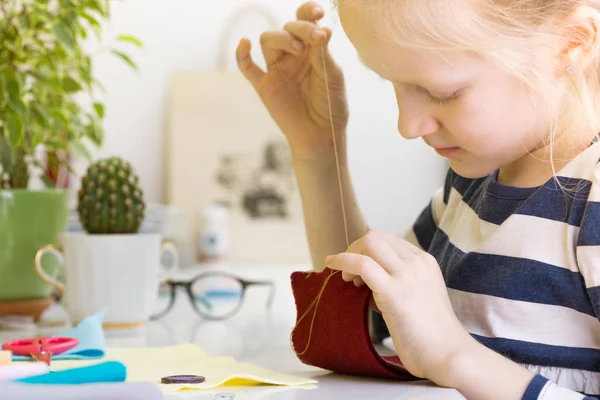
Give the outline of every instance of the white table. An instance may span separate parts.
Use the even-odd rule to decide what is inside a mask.
[[[261,266],[220,264],[216,265],[204,265],[181,271],[178,277],[190,277],[206,269],[223,269],[249,279],[273,279],[276,284],[276,293],[272,308],[267,311],[265,307],[268,291],[266,287],[249,288],[244,306],[238,314],[228,320],[220,322],[206,321],[194,313],[184,292],[179,292],[176,305],[169,314],[158,321],[152,322],[143,330],[127,332],[107,332],[107,346],[166,346],[182,343],[194,343],[210,355],[223,355],[232,356],[239,361],[290,374],[315,378],[318,382],[314,388],[263,386],[221,389],[206,391],[197,391],[165,396],[169,400],[182,398],[211,400],[217,392],[235,393],[237,399],[297,399],[326,400],[335,398],[350,399],[465,399],[456,390],[439,388],[426,381],[420,381],[407,383],[354,377],[340,375],[305,365],[299,361],[290,346],[290,334],[295,322],[295,307],[289,279],[290,274],[297,270],[306,270],[308,266],[285,265]],[[383,353],[385,348],[379,348]]]

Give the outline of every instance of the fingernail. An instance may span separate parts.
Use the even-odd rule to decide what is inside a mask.
[[[328,264],[332,261],[334,257],[333,255],[330,255],[325,258],[325,263]]]
[[[323,31],[319,30],[316,30],[312,32],[312,36],[317,39],[319,39],[325,37],[325,35]]]

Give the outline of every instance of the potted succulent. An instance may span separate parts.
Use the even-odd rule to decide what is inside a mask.
[[[138,233],[144,218],[146,206],[142,190],[139,185],[139,179],[132,167],[131,164],[119,157],[111,157],[96,161],[90,165],[81,180],[81,184],[78,194],[77,212],[81,224],[87,233],[94,235],[128,235]]]
[[[35,252],[42,245],[55,242],[58,234],[66,229],[68,218],[68,191],[56,178],[57,167],[72,173],[72,156],[81,156],[90,159],[89,146],[100,147],[103,142],[104,105],[97,98],[98,90],[103,91],[101,83],[94,76],[91,52],[85,50],[94,36],[100,44],[102,36],[101,23],[110,18],[109,2],[104,0],[60,0],[49,2],[34,0],[21,0],[16,2],[0,1],[0,233],[0,314],[28,314],[36,318],[51,302],[51,286],[39,280],[31,267]],[[114,47],[108,47],[107,51],[122,59],[135,69],[135,64],[128,55]],[[116,38],[119,42],[141,46],[140,42],[132,36],[123,35]],[[56,260],[49,258],[45,267],[48,274],[55,275],[58,267]],[[34,175],[44,184],[43,188],[33,187]]]

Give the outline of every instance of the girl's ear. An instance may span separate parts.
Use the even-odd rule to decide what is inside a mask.
[[[599,35],[600,27],[600,13],[594,8],[587,6],[580,6],[577,11],[568,18],[565,31],[560,42],[560,47],[561,63],[559,63],[561,69],[561,73],[565,73],[567,70],[571,73],[576,73],[584,71],[590,64],[596,60],[599,54],[600,46],[600,39]]]

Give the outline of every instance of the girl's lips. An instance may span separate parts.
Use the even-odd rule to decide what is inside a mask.
[[[447,147],[445,148],[435,148],[435,151],[439,154],[444,157],[451,157],[455,155],[460,151],[460,147]]]

